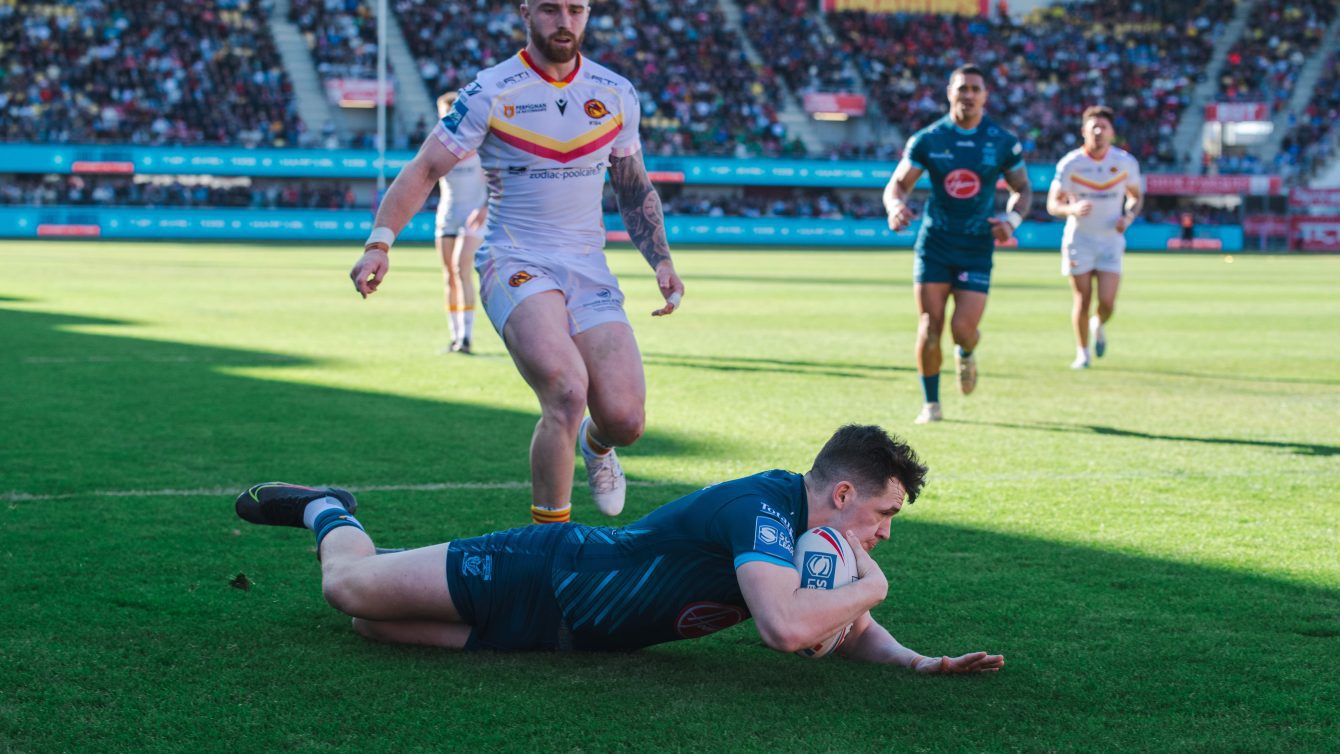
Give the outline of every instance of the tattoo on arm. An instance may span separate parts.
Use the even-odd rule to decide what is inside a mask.
[[[640,153],[626,157],[611,157],[609,176],[619,210],[630,238],[654,270],[660,262],[671,259],[665,231],[662,203],[648,175]]]
[[[1012,192],[1007,204],[1007,210],[1016,212],[1022,217],[1027,218],[1031,209],[1033,194],[1027,170],[1022,166],[1005,174],[1005,179]]]

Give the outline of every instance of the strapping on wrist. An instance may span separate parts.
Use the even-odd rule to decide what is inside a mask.
[[[395,240],[395,233],[385,226],[377,226],[371,232],[365,244],[365,251],[369,251],[376,250],[384,253],[388,253]]]

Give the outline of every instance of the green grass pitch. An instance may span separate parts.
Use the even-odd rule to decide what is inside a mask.
[[[0,751],[592,751],[699,750],[960,751],[1335,751],[1340,688],[1340,258],[1147,254],[1130,255],[1108,354],[1087,372],[1072,372],[1067,290],[1055,253],[998,254],[974,396],[944,386],[945,423],[918,428],[910,253],[680,249],[675,259],[689,289],[681,312],[655,320],[655,281],[636,252],[612,250],[645,358],[649,388],[647,436],[622,455],[632,484],[624,522],[699,485],[775,467],[802,470],[840,422],[875,422],[907,437],[931,466],[931,483],[875,555],[891,578],[890,597],[875,614],[904,643],[928,655],[984,649],[1007,656],[996,676],[937,678],[834,659],[815,662],[767,651],[749,623],[707,638],[624,655],[458,653],[367,644],[320,597],[310,534],[249,526],[233,518],[232,498],[245,484],[273,479],[346,485],[360,493],[360,517],[381,545],[417,546],[527,523],[527,448],[537,405],[484,320],[475,357],[439,355],[447,340],[434,255],[424,247],[397,248],[382,292],[363,302],[346,277],[358,249],[344,246],[0,242],[0,595]],[[575,519],[600,521],[579,485]]]

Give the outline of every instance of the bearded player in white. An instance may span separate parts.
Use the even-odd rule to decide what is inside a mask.
[[[1088,344],[1092,333],[1096,357],[1105,355],[1107,341],[1104,325],[1112,317],[1121,276],[1125,242],[1124,232],[1139,214],[1143,204],[1139,163],[1131,154],[1113,145],[1115,113],[1108,107],[1096,106],[1086,109],[1082,116],[1083,147],[1067,154],[1058,163],[1047,201],[1047,211],[1054,216],[1066,218],[1062,247],[1062,273],[1070,277],[1073,296],[1072,322],[1077,342],[1077,355],[1071,366],[1074,370],[1088,368],[1090,364]],[[1097,314],[1089,317],[1094,280],[1099,288]]]
[[[439,181],[439,199],[435,227],[435,243],[443,266],[446,307],[452,340],[448,351],[471,354],[475,307],[475,293],[472,270],[476,253],[483,241],[487,215],[487,191],[483,169],[478,154],[472,152],[458,162],[454,168]],[[458,96],[457,92],[448,92],[437,99],[439,118],[448,116]]]
[[[477,259],[483,305],[518,368],[539,399],[542,414],[531,441],[532,517],[537,524],[569,521],[574,442],[581,451],[596,507],[611,517],[623,509],[626,484],[613,448],[633,443],[644,430],[646,388],[640,353],[623,306],[623,295],[605,261],[601,199],[606,169],[629,237],[653,269],[666,306],[652,313],[667,316],[679,306],[685,289],[670,259],[661,204],[644,167],[638,131],[640,113],[636,91],[625,78],[578,54],[590,12],[589,0],[528,0],[518,8],[528,28],[528,45],[515,57],[484,71],[460,92],[455,104],[392,184],[377,214],[374,229],[350,277],[363,297],[375,292],[387,274],[389,248],[437,181],[472,151],[478,151],[489,183],[489,214],[485,240]]]

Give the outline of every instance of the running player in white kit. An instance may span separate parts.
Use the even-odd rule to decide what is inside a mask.
[[[671,260],[661,203],[643,164],[638,129],[640,113],[636,91],[627,79],[578,54],[591,7],[588,0],[528,0],[519,7],[528,28],[528,45],[516,56],[483,72],[460,92],[454,106],[396,178],[379,209],[364,253],[349,275],[363,297],[375,292],[387,274],[389,248],[438,179],[477,149],[488,180],[489,214],[485,240],[476,259],[483,305],[520,372],[539,398],[541,415],[531,442],[532,518],[537,524],[569,521],[575,443],[585,462],[593,499],[602,514],[616,515],[623,509],[626,484],[614,447],[632,444],[644,430],[646,388],[640,353],[623,306],[623,295],[605,261],[601,196],[607,171],[628,236],[653,269],[665,305],[652,315],[669,315],[679,306],[685,290]]]
[[[446,309],[452,338],[449,352],[471,353],[475,304],[475,292],[472,271],[475,255],[484,237],[484,230],[487,219],[487,190],[482,166],[477,153],[470,153],[439,181],[439,202],[436,215],[435,242],[443,266]],[[457,92],[449,92],[439,97],[437,103],[440,118],[447,116],[457,99]]]
[[[1131,154],[1113,145],[1115,113],[1108,107],[1096,106],[1085,109],[1082,118],[1083,147],[1067,154],[1058,163],[1047,201],[1047,211],[1054,216],[1066,218],[1062,248],[1062,274],[1069,275],[1073,294],[1072,322],[1077,342],[1077,355],[1071,366],[1074,370],[1088,368],[1090,364],[1088,344],[1092,332],[1095,356],[1103,357],[1107,343],[1104,325],[1112,316],[1121,275],[1125,244],[1124,232],[1139,214],[1143,204],[1139,163]],[[1089,313],[1094,279],[1098,284],[1098,311],[1091,319]]]

